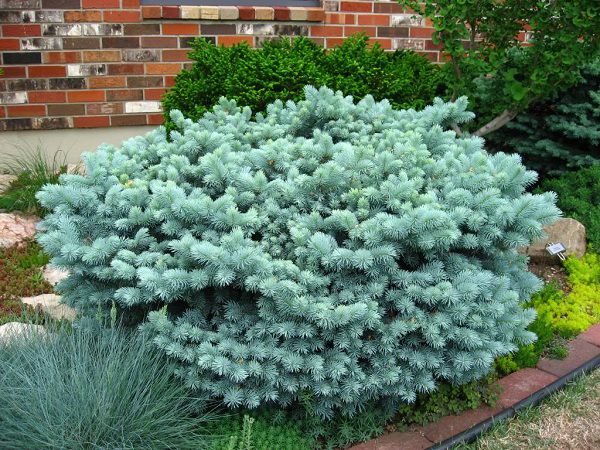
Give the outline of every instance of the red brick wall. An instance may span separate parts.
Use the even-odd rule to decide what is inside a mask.
[[[323,0],[321,8],[254,7],[140,6],[139,0],[0,0],[0,63],[5,72],[0,77],[0,130],[74,128],[161,124],[160,98],[173,83],[175,75],[190,62],[186,56],[191,38],[202,35],[219,45],[232,45],[243,41],[255,46],[278,36],[307,36],[327,48],[337,45],[353,33],[364,32],[385,49],[409,48],[425,54],[433,61],[439,61],[439,50],[431,41],[432,27],[424,20],[405,13],[394,1],[361,1]]]

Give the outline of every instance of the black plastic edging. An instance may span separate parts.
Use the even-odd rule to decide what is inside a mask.
[[[492,417],[478,424],[473,427],[430,447],[429,450],[447,450],[460,443],[468,443],[473,441],[487,430],[494,424],[513,416],[520,410],[531,406],[535,406],[550,395],[559,390],[570,381],[600,366],[600,355],[597,356],[550,384],[534,393],[512,406]]]

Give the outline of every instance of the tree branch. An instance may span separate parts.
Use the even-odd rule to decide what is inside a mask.
[[[497,130],[501,128],[513,119],[519,113],[514,110],[505,110],[498,116],[472,134],[478,136],[483,136]]]

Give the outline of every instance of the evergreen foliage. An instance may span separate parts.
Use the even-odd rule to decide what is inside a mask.
[[[106,311],[115,299],[124,314],[142,320],[147,313],[146,328],[155,334],[155,344],[178,364],[177,375],[189,386],[232,407],[254,408],[269,402],[286,406],[308,394],[317,416],[331,417],[336,410],[353,415],[375,400],[391,411],[434,389],[440,380],[461,384],[487,375],[495,358],[535,339],[527,329],[535,314],[519,305],[540,287],[540,281],[526,270],[526,259],[515,250],[542,236],[544,226],[559,217],[553,192],[536,195],[524,192],[537,176],[524,168],[517,155],[486,154],[481,137],[458,138],[448,127],[471,119],[464,97],[453,103],[435,102],[421,111],[392,109],[388,101],[376,102],[370,95],[358,102],[328,89],[305,88],[306,99],[297,103],[276,101],[253,119],[251,110],[224,99],[196,123],[174,110],[171,117],[179,129],[168,136],[163,127],[125,142],[118,148],[106,144],[84,157],[87,175],[62,174],[59,185],[48,185],[37,195],[43,206],[53,211],[43,222],[39,240],[56,266],[68,268],[72,275],[57,286],[67,302],[85,313],[94,314],[99,306]]]
[[[595,251],[600,251],[600,163],[593,166],[573,172],[567,173],[557,178],[544,180],[541,184],[537,192],[550,191],[558,193],[558,205],[565,215],[573,218],[581,222],[586,228],[586,235],[588,243]]]
[[[217,103],[221,95],[234,100],[241,106],[248,106],[255,112],[265,111],[267,105],[278,99],[298,101],[303,98],[303,88],[306,84],[317,86],[325,85],[353,96],[357,101],[369,93],[379,100],[388,99],[395,108],[422,108],[444,89],[441,71],[424,57],[409,51],[384,52],[378,44],[370,45],[366,36],[355,35],[344,41],[342,45],[327,51],[306,37],[266,41],[261,49],[252,49],[246,43],[230,47],[216,46],[202,38],[196,39],[189,57],[194,63],[191,69],[182,71],[163,100],[167,129],[174,128],[169,111],[176,109],[192,120],[198,120]]]
[[[528,167],[549,175],[554,175],[595,164],[600,164],[600,59],[582,69],[583,81],[549,101],[534,105],[525,112],[519,115],[504,128],[489,136],[494,148],[520,153]]]

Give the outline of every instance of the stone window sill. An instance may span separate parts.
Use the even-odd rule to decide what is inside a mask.
[[[168,19],[191,20],[213,20],[232,21],[236,20],[247,21],[290,21],[313,22],[323,22],[325,18],[325,12],[323,8],[315,7],[283,7],[243,6],[158,6],[150,5],[142,7],[142,16],[144,20]]]

